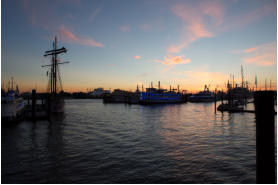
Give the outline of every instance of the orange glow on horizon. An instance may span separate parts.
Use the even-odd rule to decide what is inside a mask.
[[[96,86],[70,86],[66,86],[63,88],[64,92],[70,92],[68,93],[78,92],[82,92],[86,93],[86,92],[94,90],[95,88],[99,88],[101,87],[107,90],[111,90],[112,91],[115,89],[120,89],[128,91],[136,91],[137,84],[136,86],[136,84],[132,86],[129,85],[120,87],[116,87]],[[204,90],[204,85],[191,84],[189,85],[182,84],[180,85],[179,86],[180,92],[186,89],[187,93],[196,93]],[[38,93],[48,92],[44,84],[40,86],[33,86],[35,87],[29,86],[19,86],[19,90],[21,93],[26,92],[30,92],[33,90],[31,89],[36,89]],[[267,90],[272,90],[276,91],[277,89],[277,83],[273,82],[270,89],[269,83],[267,86]],[[227,89],[223,84],[223,86],[219,86],[217,87],[217,91],[222,91],[222,89],[225,93]],[[262,84],[257,86],[257,90],[265,90],[265,84]],[[170,85],[162,85],[161,88],[169,90],[170,89]],[[250,84],[249,89],[254,90],[256,90],[255,85],[251,85]],[[209,90],[214,92],[216,87],[215,86],[211,86]],[[149,85],[143,84],[144,88],[144,90],[149,87]],[[172,89],[177,89],[177,86],[171,85]],[[141,92],[142,86],[143,85],[139,85],[139,89]],[[240,87],[240,84],[237,85]],[[157,88],[156,86],[153,87]]]

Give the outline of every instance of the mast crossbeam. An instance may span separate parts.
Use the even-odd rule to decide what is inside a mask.
[[[41,67],[46,67],[50,66],[51,67],[50,78],[50,88],[51,94],[57,95],[57,72],[58,74],[59,72],[58,65],[61,64],[69,63],[68,61],[66,62],[58,62],[57,56],[59,55],[57,54],[66,53],[67,51],[67,49],[63,47],[59,49],[57,49],[57,40],[56,36],[53,45],[53,50],[45,51],[44,57],[52,55],[51,65],[44,65]],[[59,73],[59,78],[58,80],[61,80],[60,77]],[[61,82],[60,83],[61,85]]]

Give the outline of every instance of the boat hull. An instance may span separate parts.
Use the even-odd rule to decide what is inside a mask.
[[[213,96],[190,96],[188,99],[189,102],[211,102],[215,101],[215,97]]]
[[[62,98],[49,98],[51,99],[47,100],[45,106],[46,104],[46,108],[49,112],[49,113],[53,114],[52,113],[56,114],[54,113],[64,113],[64,99]]]
[[[141,93],[139,103],[142,104],[156,104],[173,103],[182,103],[182,98],[181,94],[173,93]]]
[[[4,100],[1,104],[1,121],[6,122],[14,122],[22,120],[24,117],[24,109],[25,107],[24,102],[21,98],[10,101],[6,101]]]
[[[214,98],[201,98],[203,99],[197,98],[189,98],[189,102],[214,102],[215,101]]]

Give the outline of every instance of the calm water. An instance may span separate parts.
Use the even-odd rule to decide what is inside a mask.
[[[116,104],[103,104],[101,100],[67,100],[65,108],[65,119],[51,122],[45,121],[34,123],[26,121],[9,127],[2,127],[1,145],[2,165],[2,183],[256,183],[256,154],[255,115],[250,113],[224,114],[218,113],[214,115],[214,103],[191,103],[171,105],[148,106]]]

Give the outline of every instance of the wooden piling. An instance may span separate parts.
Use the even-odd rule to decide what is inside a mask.
[[[32,91],[32,120],[34,121],[36,118],[36,91],[34,88]]]
[[[50,118],[51,111],[50,98],[50,94],[47,94],[47,114],[49,120]]]
[[[215,115],[217,111],[216,106],[216,92],[215,90],[214,99],[214,103]]]
[[[221,103],[223,106],[223,90],[221,93]],[[223,109],[221,109],[221,113],[223,113]]]
[[[254,95],[255,112],[256,118],[256,169],[257,183],[269,183],[273,184],[276,183],[276,179],[275,168],[276,170],[275,161],[275,142],[274,119],[275,115],[274,104],[274,91],[257,91]]]

